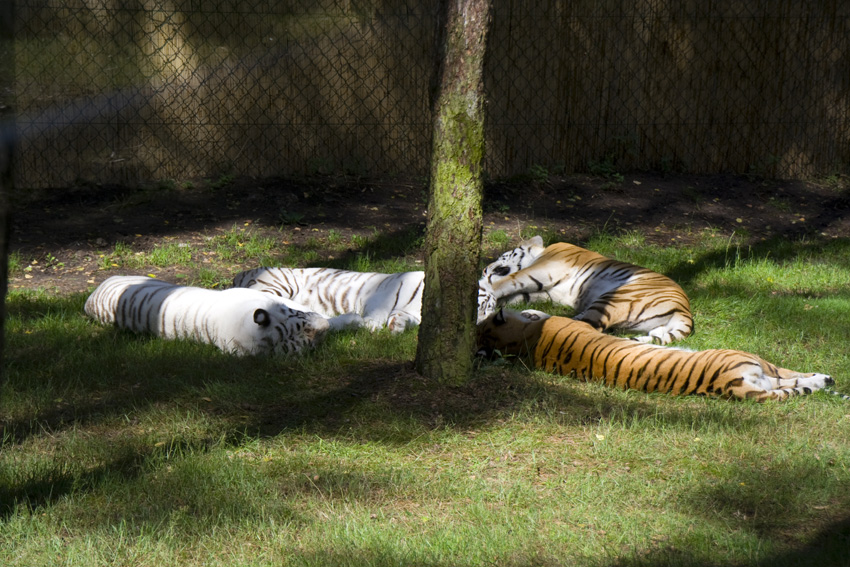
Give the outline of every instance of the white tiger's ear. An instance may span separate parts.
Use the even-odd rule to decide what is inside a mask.
[[[266,327],[271,323],[271,319],[268,312],[265,309],[259,308],[254,311],[253,318],[254,322],[258,325],[262,327]]]
[[[544,243],[542,237],[538,235],[533,236],[533,237],[522,242],[520,246],[529,248],[540,247],[544,247]]]

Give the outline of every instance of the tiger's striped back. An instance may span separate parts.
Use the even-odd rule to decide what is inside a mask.
[[[637,341],[664,344],[687,337],[693,330],[693,320],[688,297],[680,286],[666,276],[645,268],[613,259],[568,243],[555,243],[543,249],[529,245],[518,264],[512,264],[508,253],[486,268],[479,283],[479,322],[495,311],[499,303],[521,300],[529,301],[548,300],[574,308],[576,312],[574,319],[585,322],[600,330],[618,330],[647,333]]]
[[[232,287],[258,290],[291,300],[328,317],[352,313],[361,315],[368,326],[374,329],[387,327],[394,332],[403,331],[407,326],[420,324],[421,315],[422,291],[424,284],[424,272],[419,271],[388,274],[342,270],[329,268],[257,268],[236,274]]]
[[[329,327],[328,320],[318,314],[293,310],[265,294],[253,290],[239,289],[222,291],[176,285],[143,276],[113,276],[101,283],[87,299],[84,309],[87,315],[103,324],[111,324],[131,331],[148,333],[167,339],[184,339],[213,344],[223,351],[239,355],[269,353],[294,353],[314,345]]]
[[[826,374],[796,372],[776,366],[751,353],[724,349],[690,351],[642,343],[601,333],[586,323],[562,317],[552,317],[533,311],[523,312],[499,311],[479,325],[478,342],[481,349],[530,357],[535,368],[588,381],[599,381],[614,387],[680,395],[695,394],[762,401],[770,399],[780,400],[822,389],[833,383],[833,379]]]

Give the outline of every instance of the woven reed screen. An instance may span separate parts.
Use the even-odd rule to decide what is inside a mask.
[[[20,187],[62,186],[76,182],[132,182],[223,175],[273,176],[318,173],[426,176],[430,150],[429,88],[436,58],[434,42],[437,4],[434,0],[17,0],[15,91],[20,139],[16,176]],[[494,177],[522,174],[532,168],[570,172],[603,167],[693,172],[749,172],[782,177],[803,177],[847,171],[850,160],[850,3],[842,1],[750,0],[701,1],[619,0],[495,1],[487,68],[487,175]]]

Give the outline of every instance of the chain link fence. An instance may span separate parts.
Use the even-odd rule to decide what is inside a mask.
[[[436,56],[437,0],[16,0],[16,98],[19,140],[16,179],[21,187],[59,187],[80,181],[124,183],[230,175],[268,176],[327,173],[379,176],[427,176],[430,150],[430,89]],[[780,177],[800,177],[845,172],[850,164],[850,3],[842,1],[746,0],[664,2],[660,0],[575,0],[514,2],[495,0],[485,80],[488,98],[486,174],[495,178],[537,170],[570,172],[642,169],[691,172],[747,172]]]

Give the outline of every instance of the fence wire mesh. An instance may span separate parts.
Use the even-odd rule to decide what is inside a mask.
[[[437,0],[133,0],[16,0],[16,99],[19,141],[16,177],[19,187],[62,186],[79,181],[131,182],[224,175],[267,176],[318,173],[424,176],[428,173],[431,127],[429,90],[436,61]],[[791,0],[660,1],[593,0],[512,2],[495,0],[484,84],[488,93],[486,171],[491,178],[522,174],[533,168],[557,171],[653,169],[692,172],[749,172],[788,178],[844,172],[850,163],[850,6],[841,0],[802,2]]]

